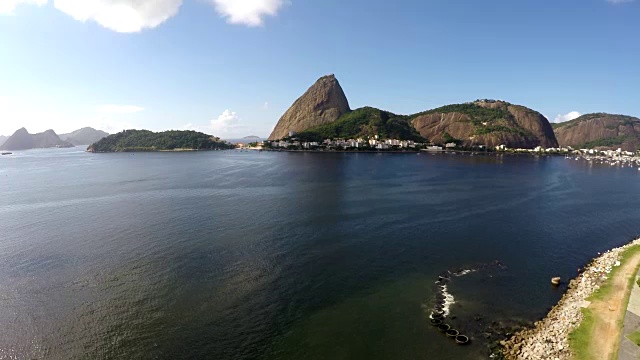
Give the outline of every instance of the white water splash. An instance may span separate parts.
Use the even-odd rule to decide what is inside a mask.
[[[444,315],[446,318],[449,314],[451,305],[455,304],[455,298],[447,291],[448,289],[446,285],[443,286],[442,294],[443,294],[445,298],[443,308]]]

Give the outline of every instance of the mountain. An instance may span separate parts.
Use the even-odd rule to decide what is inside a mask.
[[[109,134],[103,131],[97,130],[90,127],[86,127],[75,131],[71,133],[59,135],[61,139],[70,143],[76,146],[93,144],[103,138],[109,136]]]
[[[370,107],[364,107],[349,112],[342,116],[334,122],[312,128],[306,131],[296,134],[297,138],[307,141],[321,141],[328,138],[357,138],[378,135],[384,138],[397,138],[395,139],[425,141],[410,123],[409,116],[394,114],[390,112]]]
[[[215,137],[195,131],[167,131],[156,133],[146,130],[127,130],[122,132],[108,136],[89,146],[87,151],[92,152],[120,152],[143,151],[173,151],[196,150],[208,150],[231,149],[236,147]]]
[[[287,137],[290,130],[296,131],[296,137],[303,140],[314,141],[329,138],[353,138],[377,135],[387,138],[396,138],[406,140],[428,140],[437,144],[455,142],[464,146],[481,145],[493,146],[505,145],[511,148],[557,147],[558,143],[549,121],[541,114],[528,108],[502,101],[488,100],[480,100],[470,103],[445,106],[412,115],[400,115],[370,107],[364,107],[351,111],[346,98],[335,76],[331,75],[320,79],[300,98],[293,105],[280,120],[269,139],[274,140]]]
[[[5,136],[0,136],[0,145],[1,145],[9,138]]]
[[[29,134],[25,127],[18,130],[0,146],[0,150],[25,150],[37,148],[68,147],[73,147],[73,145],[60,139],[56,133],[52,130],[48,130],[42,133],[33,134]]]
[[[277,140],[288,136],[290,131],[298,133],[314,127],[333,122],[346,113],[350,111],[349,103],[338,81],[334,75],[329,75],[321,78],[300,97],[294,103],[280,119],[269,137],[269,140]]]
[[[485,145],[492,147],[499,145],[505,145],[511,148],[533,148],[537,146],[541,146],[546,148],[558,146],[552,127],[547,119],[541,114],[524,106],[514,105],[504,101],[488,100],[478,100],[471,103],[449,105],[417,114],[412,116],[411,123],[422,136],[438,144],[454,141],[466,146],[475,145]]]
[[[554,124],[554,130],[559,143],[563,146],[570,146],[576,148],[606,148],[613,149],[622,148],[628,151],[633,151],[640,150],[640,119],[630,116],[609,114],[605,113],[595,113],[583,115],[573,120],[566,122]]]

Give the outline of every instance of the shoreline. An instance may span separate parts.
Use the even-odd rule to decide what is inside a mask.
[[[559,301],[543,319],[534,323],[532,328],[528,328],[516,333],[508,339],[500,342],[502,356],[506,359],[570,359],[573,355],[570,347],[569,338],[570,334],[579,327],[584,318],[582,309],[589,306],[591,296],[609,279],[609,275],[614,267],[621,266],[620,260],[622,253],[632,247],[640,244],[640,237],[623,245],[607,251],[589,262],[579,276],[571,280],[565,293]]]
[[[433,155],[440,154],[459,154],[481,156],[485,155],[490,156],[506,155],[513,156],[565,156],[568,154],[554,153],[536,153],[514,152],[492,152],[463,150],[443,150],[439,151],[417,150],[385,150],[381,151],[377,150],[332,150],[328,151],[324,150],[299,150],[277,149],[262,149],[262,150],[246,149],[252,151],[279,152],[306,153],[324,153],[328,154],[339,153],[351,153],[355,154],[359,153],[374,154],[423,154],[429,154]]]

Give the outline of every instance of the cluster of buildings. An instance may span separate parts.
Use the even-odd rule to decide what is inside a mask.
[[[355,139],[326,139],[322,142],[306,141],[300,141],[294,138],[290,140],[268,141],[263,142],[263,147],[275,149],[312,150],[418,150],[426,148],[426,144],[415,142],[411,140],[387,139],[381,139],[378,135],[368,139],[361,138]]]

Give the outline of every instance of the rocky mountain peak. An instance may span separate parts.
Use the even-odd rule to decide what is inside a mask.
[[[301,132],[311,128],[333,122],[346,113],[350,111],[349,103],[335,75],[331,74],[320,78],[299,98],[294,103],[280,119],[269,138],[271,140],[277,140],[288,136],[291,131],[296,132]]]

